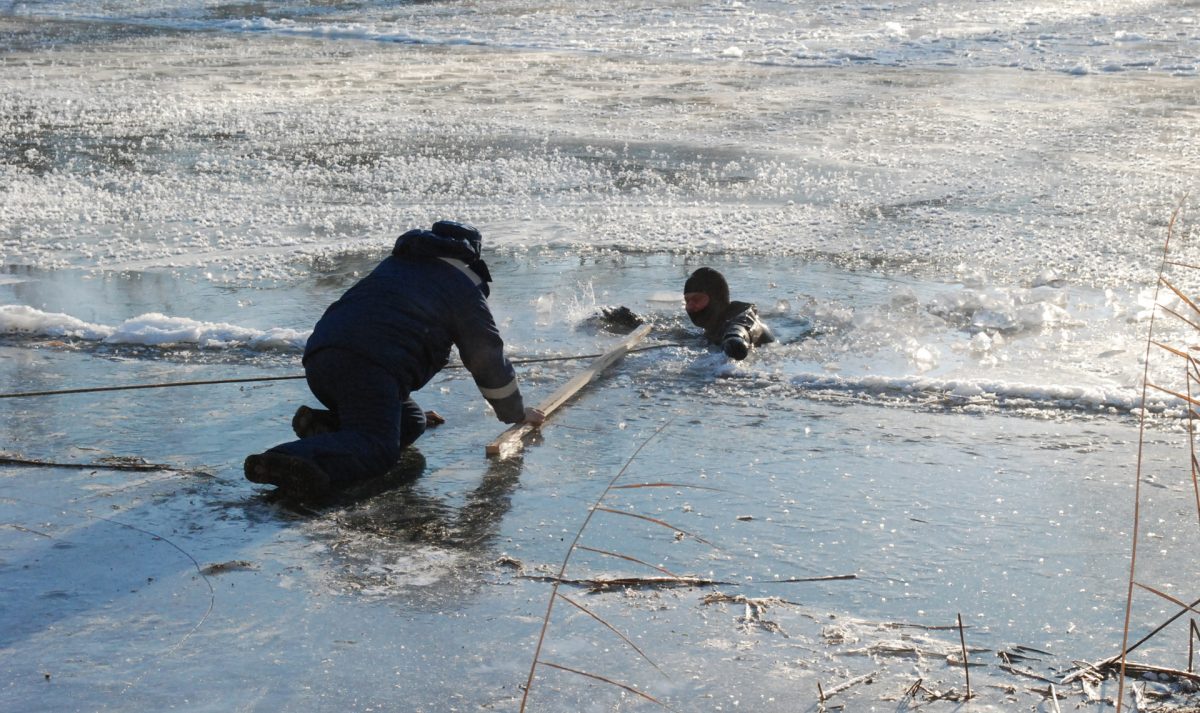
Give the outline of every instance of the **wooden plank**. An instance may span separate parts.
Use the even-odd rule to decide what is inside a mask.
[[[564,384],[545,400],[536,406],[547,418],[564,403],[611,365],[623,356],[649,333],[651,325],[643,325],[628,335],[614,347],[596,359],[584,370]],[[537,427],[529,424],[515,424],[486,446],[486,456],[505,456],[519,448],[523,438]]]

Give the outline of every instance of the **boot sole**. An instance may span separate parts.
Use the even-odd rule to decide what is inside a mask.
[[[247,457],[244,464],[244,473],[247,480],[255,483],[272,485],[289,494],[302,499],[318,498],[329,491],[329,478],[319,467],[301,458],[280,453],[268,452]]]

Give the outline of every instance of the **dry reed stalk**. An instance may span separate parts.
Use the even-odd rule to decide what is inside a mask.
[[[622,559],[654,569],[671,577],[677,577],[680,576],[662,567],[648,563],[635,557],[600,549],[579,545],[577,549],[595,553],[610,557]]]
[[[141,472],[164,471],[213,477],[211,473],[202,470],[183,468],[166,464],[148,463],[137,457],[111,457],[88,463],[75,463],[55,462],[33,459],[28,459],[10,456],[0,456],[0,465],[61,468],[84,470],[92,469],[98,470],[136,471]]]
[[[644,699],[654,703],[668,710],[674,710],[654,697],[631,686],[600,675],[561,665],[546,661],[541,661],[539,664],[552,668],[575,674],[580,676],[589,678],[615,686],[634,694]]]
[[[1118,661],[1122,656],[1126,656],[1148,641],[1180,617],[1187,613],[1188,610],[1194,610],[1195,606],[1200,606],[1200,598],[1188,605],[1184,605],[1178,612],[1133,644],[1124,649],[1123,653],[1119,653],[1094,664],[1087,664],[1095,668],[1108,666]]]
[[[573,601],[559,594],[558,590],[561,582],[566,581],[565,573],[571,558],[592,518],[600,508],[600,504],[646,446],[674,421],[673,417],[661,425],[635,449],[633,453],[598,496],[582,522],[565,554],[557,576],[553,580],[551,592],[526,681],[523,687],[523,693],[519,709],[520,713],[525,713],[538,666],[545,666],[604,682],[635,694],[668,710],[672,710],[669,706],[646,693],[630,686],[605,677],[543,660],[541,654],[549,627],[555,602],[561,598],[575,605]],[[597,619],[611,630],[616,631],[612,626],[589,611],[587,613]],[[644,658],[644,653],[634,647]],[[622,639],[629,640],[622,635]]]
[[[1135,479],[1130,561],[1126,595],[1126,605],[1123,623],[1117,701],[1117,713],[1121,713],[1123,706],[1129,635],[1132,617],[1134,591],[1136,578],[1142,495],[1142,476],[1145,459],[1145,440],[1148,409],[1148,394],[1151,387],[1150,376],[1151,355],[1155,344],[1155,328],[1158,315],[1157,307],[1160,303],[1160,291],[1164,284],[1172,240],[1175,236],[1175,226],[1183,205],[1182,200],[1173,212],[1167,227],[1167,234],[1162,247],[1162,257],[1152,303],[1156,308],[1151,310],[1148,329],[1148,337],[1145,350],[1142,389],[1139,413],[1139,431],[1136,458]]]
[[[560,593],[555,595],[566,601],[598,622],[607,628],[620,638],[644,659],[657,670],[665,676],[665,672],[652,660],[630,639],[603,619],[581,604],[570,598]]]
[[[678,575],[667,572],[669,576],[659,577],[615,577],[575,578],[561,577],[554,575],[538,575],[516,574],[517,578],[571,585],[585,586],[594,591],[604,591],[620,587],[630,589],[655,588],[762,585],[844,580],[855,580],[858,575],[834,575],[803,578],[792,578],[759,582],[736,582],[684,575]],[[614,553],[614,555],[623,559],[634,559],[637,563],[641,561]],[[595,550],[580,546],[576,549]],[[657,569],[654,565],[647,565]]]
[[[689,576],[652,577],[570,578],[550,575],[518,575],[518,578],[552,582],[557,585],[564,584],[584,586],[593,591],[604,591],[617,588],[635,589],[646,588],[694,587],[707,586],[736,586],[736,583]]]
[[[1033,671],[1010,664],[1000,664],[997,668],[1011,673],[1032,678],[1050,684],[1057,682]]]
[[[1167,667],[1136,663],[1137,662],[1127,662],[1125,666],[1127,673],[1138,674],[1142,675],[1147,674],[1152,674],[1191,681],[1193,683],[1200,683],[1200,675],[1186,671]]]
[[[715,545],[699,536],[677,527],[662,520],[638,513],[629,512],[597,505],[593,507],[593,511],[605,512],[618,515],[644,520],[672,530],[694,539],[699,542],[706,544],[715,548]]]
[[[915,700],[916,695],[923,689],[923,679],[919,678],[906,690],[904,698],[906,700]]]
[[[1160,590],[1141,583],[1137,583],[1138,587],[1169,601],[1189,611],[1200,614],[1200,609],[1197,609],[1195,604],[1190,605]]]
[[[818,689],[821,694],[821,702],[825,702],[837,694],[861,683],[871,683],[878,674],[876,671],[849,679],[838,684],[827,690],[823,690],[818,681]]]
[[[967,701],[972,697],[970,683],[968,655],[967,648],[965,642],[965,637],[961,614],[960,612],[957,616],[958,631],[960,636],[960,641],[963,658],[963,665],[965,677],[966,695]]]
[[[1193,673],[1194,642],[1198,639],[1200,639],[1200,628],[1197,627],[1196,620],[1192,619],[1190,622],[1189,643],[1188,662],[1188,671]]]
[[[726,489],[690,484],[685,484],[669,482],[649,482],[633,484],[617,485],[612,487],[613,490],[626,489],[655,488],[676,488],[706,490],[717,492],[730,492]]]

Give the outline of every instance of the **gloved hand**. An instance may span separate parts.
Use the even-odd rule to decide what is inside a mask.
[[[741,361],[746,358],[749,352],[749,346],[745,339],[737,336],[728,336],[723,341],[722,345],[724,353],[732,359]]]

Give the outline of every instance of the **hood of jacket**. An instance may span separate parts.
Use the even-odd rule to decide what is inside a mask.
[[[416,229],[408,231],[398,238],[393,248],[392,255],[398,258],[448,258],[461,261],[481,279],[479,285],[485,296],[490,294],[489,283],[492,279],[487,267],[481,256],[481,236],[476,229],[466,224],[449,221],[441,221],[435,223],[432,230]]]

